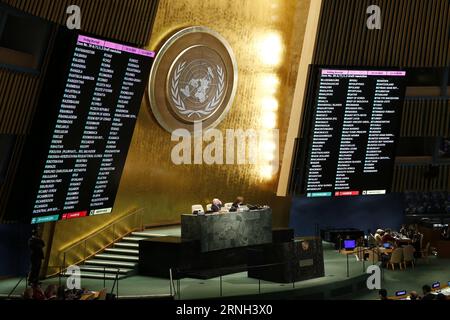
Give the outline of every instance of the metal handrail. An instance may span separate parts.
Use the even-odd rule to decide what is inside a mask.
[[[8,299],[9,299],[16,289],[18,287],[22,281],[22,280],[26,279],[26,276],[22,277],[21,277],[17,283],[8,295],[7,298]]]
[[[111,291],[111,294],[115,293],[114,292],[115,287],[116,289],[116,299],[120,298],[119,297],[119,274],[120,270],[121,269],[117,268],[116,275],[116,277],[115,277]],[[116,288],[116,284],[117,282],[117,286]]]
[[[175,287],[173,276],[172,268],[170,268],[169,271],[169,278],[170,294],[172,297],[176,297],[177,295],[177,291]]]
[[[135,209],[133,210],[128,214],[121,217],[116,220],[111,224],[106,225],[100,229],[96,231],[90,235],[72,244],[65,248],[64,247],[58,251],[62,252],[66,252],[83,242],[88,240],[93,237],[106,230],[116,224],[131,216],[141,212],[145,209],[141,208],[138,208],[140,209]],[[141,221],[141,223],[141,228],[143,225]]]
[[[180,271],[178,268],[174,270],[171,267],[169,270],[169,278],[170,296],[179,300],[181,300],[181,290],[180,277],[177,277],[177,286],[175,286],[173,276],[173,271],[176,271],[179,275]],[[249,270],[256,269],[264,267],[268,267],[290,265],[297,265],[298,259],[294,257],[281,262],[269,263],[260,264],[256,265],[247,265],[241,269]],[[219,287],[220,297],[223,297],[223,277],[226,274],[220,274],[219,277]],[[299,282],[295,280],[295,276],[292,279],[292,288],[296,290],[296,283]],[[258,279],[258,294],[261,294],[261,279]]]
[[[62,258],[63,260],[61,264],[65,270],[66,266],[66,257],[70,251],[79,246],[84,245],[82,249],[83,253],[83,258],[80,260],[73,263],[73,264],[77,264],[81,263],[92,256],[99,252],[103,250],[112,244],[117,240],[125,236],[131,232],[138,230],[143,230],[143,208],[135,209],[130,213],[118,219],[96,231],[92,234],[61,250],[60,251],[60,255],[62,252]],[[92,254],[87,254],[87,245],[88,241],[106,231],[108,231],[111,227],[113,232],[112,241],[105,245],[99,250],[98,250]],[[140,216],[139,222],[137,226],[135,224],[131,229],[131,231],[127,231],[125,234],[116,235],[117,225],[128,219],[134,216]]]
[[[376,264],[375,263],[374,256],[375,258],[375,251],[379,251],[377,247],[372,247],[368,248],[358,247],[357,254],[356,252],[357,255],[362,254],[363,256],[362,263],[363,269],[363,273],[365,273],[366,272],[365,267],[365,261],[364,257],[365,253],[371,251],[373,252],[372,265]],[[350,275],[349,268],[349,254],[346,254],[346,265],[347,277],[351,276]]]

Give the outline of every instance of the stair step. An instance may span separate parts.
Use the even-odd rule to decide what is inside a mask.
[[[137,265],[138,264],[134,262],[120,261],[116,261],[97,259],[86,260],[85,263],[87,265],[92,265],[111,266],[117,266],[122,267],[135,268]]]
[[[108,248],[104,250],[106,251],[104,252],[112,253],[116,253],[120,254],[121,253],[131,255],[139,255],[139,250],[135,249],[131,249],[115,248]]]
[[[147,237],[145,238],[154,237],[162,237],[167,235],[157,233],[145,232],[132,232],[131,235],[141,237]]]
[[[91,272],[81,272],[81,278],[85,278],[102,279],[114,280],[116,277],[116,275],[114,274],[107,274]],[[73,274],[69,272],[66,272],[62,275],[66,276],[70,276],[73,275]],[[125,277],[125,275],[122,274],[117,277],[120,279]]]
[[[148,239],[148,237],[143,237],[131,236],[127,236],[122,238],[123,241],[128,241],[137,242],[143,240]]]
[[[140,257],[134,256],[125,255],[113,254],[102,253],[100,254],[95,255],[95,258],[104,259],[114,260],[127,261],[138,261]]]
[[[102,272],[111,273],[116,273],[118,269],[120,274],[126,274],[134,271],[134,269],[128,268],[124,268],[120,267],[120,268],[116,268],[106,267],[107,268],[93,266],[82,265],[80,268],[82,272],[86,271],[91,272],[95,272],[104,273]]]
[[[134,242],[118,242],[114,244],[115,247],[119,247],[134,248],[139,248],[139,244]]]

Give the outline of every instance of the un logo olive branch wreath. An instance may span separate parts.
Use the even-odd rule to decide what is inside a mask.
[[[171,81],[171,97],[173,102],[180,113],[189,117],[196,115],[200,118],[204,115],[205,116],[211,114],[218,106],[221,100],[225,87],[225,80],[224,82],[225,75],[223,69],[218,65],[216,66],[218,77],[218,87],[215,95],[214,96],[205,107],[204,109],[200,110],[195,110],[187,109],[186,106],[179,93],[179,87],[178,87],[181,74],[186,66],[186,62],[184,61],[179,64],[176,69]]]

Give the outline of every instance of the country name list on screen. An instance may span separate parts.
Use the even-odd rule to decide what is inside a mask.
[[[308,153],[307,172],[304,192],[309,197],[376,195],[385,194],[390,191],[395,154],[395,145],[400,125],[401,109],[404,92],[405,71],[391,70],[359,70],[319,69],[319,83],[318,87]]]
[[[151,60],[155,57],[153,52],[87,36],[79,35],[73,48],[72,58],[65,80],[65,87],[62,93],[52,136],[48,147],[48,151],[34,203],[32,223],[46,222],[108,213],[112,211],[117,190],[150,69]]]

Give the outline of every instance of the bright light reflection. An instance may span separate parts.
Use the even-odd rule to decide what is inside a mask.
[[[282,39],[279,33],[275,32],[270,32],[263,35],[258,43],[259,55],[262,63],[267,66],[273,67],[277,66],[281,63],[283,52],[283,44]]]

